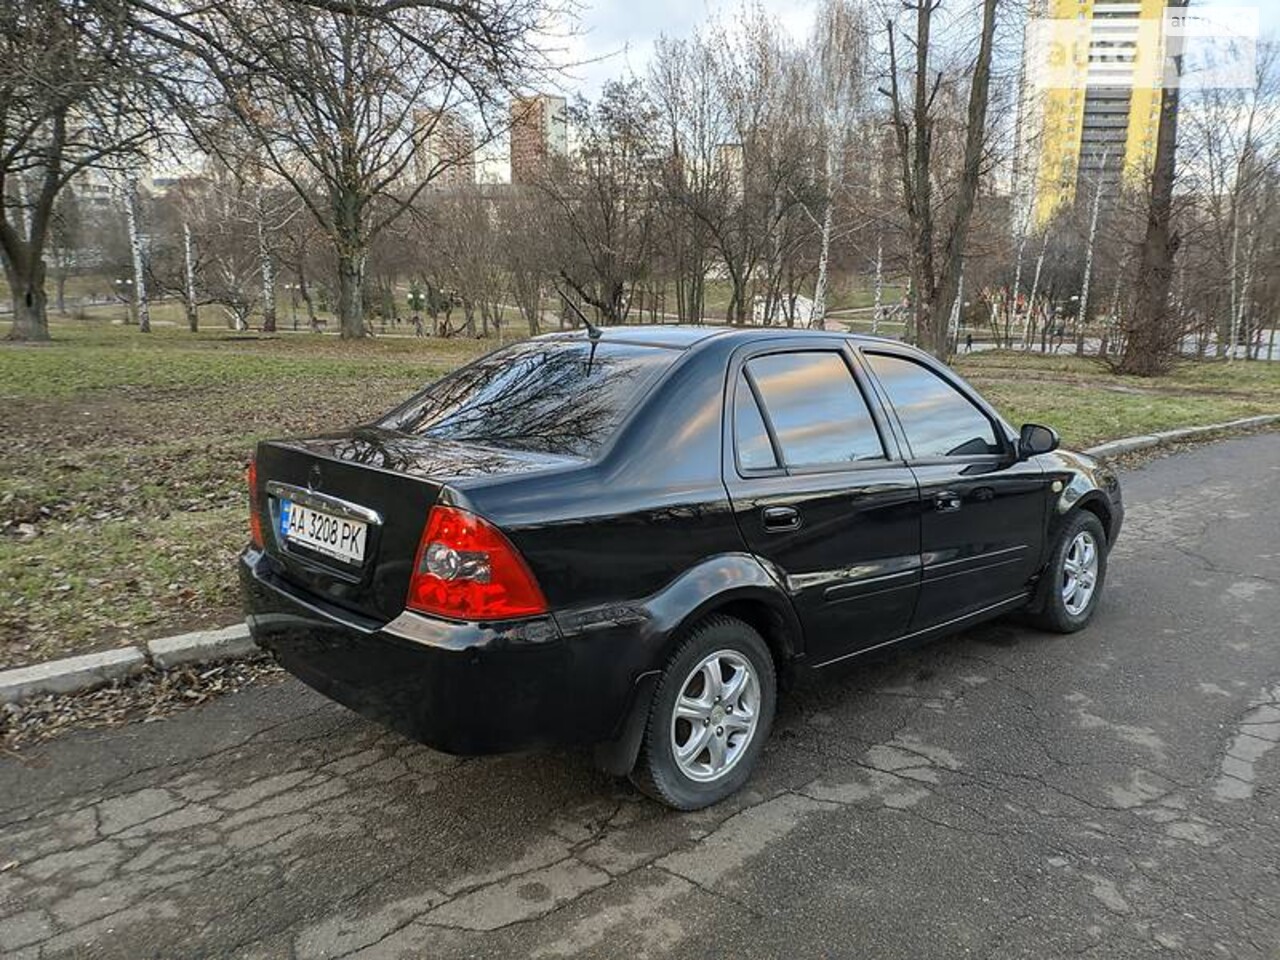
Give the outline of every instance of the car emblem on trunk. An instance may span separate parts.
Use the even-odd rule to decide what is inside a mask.
[[[320,487],[322,479],[321,471],[318,464],[313,464],[309,470],[307,478],[307,486],[309,490],[313,492]]]

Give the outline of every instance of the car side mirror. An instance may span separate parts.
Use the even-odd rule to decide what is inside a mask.
[[[1019,458],[1024,460],[1037,455],[1051,452],[1059,448],[1060,438],[1056,431],[1049,427],[1029,422],[1021,427],[1019,438],[1018,449]]]

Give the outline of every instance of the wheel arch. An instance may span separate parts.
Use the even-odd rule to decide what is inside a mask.
[[[714,616],[726,616],[742,621],[759,633],[771,653],[776,671],[780,679],[789,677],[798,653],[793,627],[777,604],[760,596],[742,594],[713,598],[713,603],[691,615],[674,633],[672,647],[696,625]]]
[[[748,624],[761,635],[772,654],[780,677],[788,673],[791,665],[803,655],[803,633],[798,617],[790,600],[783,591],[775,573],[768,570],[759,558],[750,553],[732,553],[711,558],[685,574],[653,600],[651,609],[666,636],[662,645],[660,667],[664,666],[677,645],[693,626],[713,615],[732,616]]]
[[[1075,505],[1075,509],[1089,512],[1095,515],[1100,522],[1109,546],[1112,536],[1113,511],[1100,492],[1084,498]]]
[[[652,661],[636,680],[630,700],[615,738],[596,747],[596,765],[613,776],[628,773],[636,762],[651,703],[659,679],[683,639],[695,625],[715,615],[735,617],[759,632],[772,656],[774,668],[780,684],[786,684],[794,674],[793,666],[803,655],[803,637],[800,622],[791,603],[772,574],[755,555],[734,552],[710,558],[684,574],[644,604],[652,629],[662,637]]]

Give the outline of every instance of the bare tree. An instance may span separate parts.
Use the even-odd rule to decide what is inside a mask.
[[[656,167],[654,127],[656,115],[639,80],[607,83],[598,101],[592,105],[580,99],[570,107],[570,118],[580,138],[575,153],[560,163],[550,163],[537,186],[552,202],[572,243],[560,268],[560,277],[586,302],[597,309],[608,324],[622,323],[626,318],[636,285],[646,274],[652,236],[652,213]]]
[[[543,303],[556,277],[554,249],[556,245],[553,209],[540,192],[518,188],[505,196],[496,206],[497,245],[512,299],[528,326],[530,335],[538,335],[541,331]]]
[[[426,198],[424,216],[429,227],[423,231],[425,247],[421,254],[422,274],[429,288],[445,292],[461,306],[463,313],[462,331],[469,336],[487,336],[491,325],[501,323],[500,300],[507,287],[500,250],[495,203],[486,187],[470,186],[444,191]],[[441,335],[451,335],[447,318]]]
[[[338,270],[338,312],[344,337],[364,336],[363,291],[369,250],[376,237],[405,213],[422,190],[449,166],[465,160],[453,151],[432,149],[445,127],[460,117],[479,126],[482,141],[498,132],[490,120],[501,114],[505,95],[547,63],[536,41],[550,8],[545,0],[498,0],[482,4],[447,3],[442,0],[402,0],[392,3],[267,0],[228,0],[181,16],[153,6],[148,26],[199,61],[209,81],[211,106],[229,109],[261,149],[262,162],[297,190],[333,248]]]
[[[0,195],[3,199],[3,216],[0,220],[0,251],[14,303],[14,321],[8,337],[19,340],[49,339],[45,259],[57,200],[69,183],[89,167],[107,167],[138,151],[150,134],[150,102],[143,79],[147,75],[163,76],[166,69],[156,62],[148,45],[122,25],[111,4],[54,0],[28,0],[0,5]]]
[[[81,205],[73,189],[60,192],[52,210],[47,245],[48,261],[52,269],[55,288],[56,311],[63,316],[67,314],[66,293],[67,281],[80,264],[85,231]]]
[[[705,283],[714,255],[715,234],[724,217],[733,184],[733,171],[717,156],[729,135],[727,109],[719,87],[714,50],[699,32],[687,39],[659,38],[650,70],[649,87],[657,113],[656,136],[662,156],[657,176],[657,217],[667,241],[655,252],[657,261],[672,274],[677,316],[681,322],[701,323],[705,315]]]
[[[138,177],[131,170],[125,177],[120,192],[124,212],[133,272],[133,316],[141,333],[151,332],[149,301],[146,282],[147,274],[141,221]]]
[[[933,36],[934,18],[944,0],[904,0],[903,6],[914,18],[914,59],[909,69],[901,56],[899,30],[894,18],[886,23],[889,58],[887,95],[899,154],[902,196],[911,232],[911,269],[915,326],[921,346],[943,359],[950,354],[948,326],[958,291],[971,219],[984,167],[987,139],[987,121],[997,11],[1001,0],[983,0],[978,50],[968,69],[969,81],[963,133],[963,152],[953,197],[945,208],[935,195],[939,91],[946,78],[931,62],[936,53]],[[910,95],[903,87],[903,79],[910,81]]]
[[[814,298],[813,321],[820,326],[826,313],[832,240],[839,192],[846,182],[846,163],[852,140],[863,123],[867,109],[864,86],[868,43],[866,13],[857,0],[825,0],[819,11],[811,38],[806,74],[813,84],[812,98],[818,110],[817,130],[822,152],[822,210],[819,218],[820,242]]]
[[[1241,339],[1241,319],[1248,310],[1243,288],[1252,287],[1258,258],[1266,242],[1263,211],[1267,205],[1267,190],[1280,161],[1280,48],[1266,43],[1259,48],[1255,86],[1251,89],[1210,88],[1185,98],[1179,148],[1186,157],[1179,175],[1182,195],[1191,201],[1183,204],[1182,231],[1197,250],[1190,263],[1180,269],[1193,275],[1191,296],[1201,317],[1200,327],[1205,337],[1215,331],[1218,356]]]
[[[1182,332],[1176,316],[1169,309],[1175,257],[1182,240],[1173,226],[1173,218],[1180,93],[1178,73],[1182,70],[1180,51],[1170,51],[1176,65],[1173,82],[1166,84],[1162,95],[1146,220],[1146,233],[1141,246],[1133,310],[1127,317],[1124,348],[1117,365],[1118,372],[1140,376],[1153,376],[1166,373],[1177,356]],[[1189,0],[1170,0],[1169,8],[1184,8]]]

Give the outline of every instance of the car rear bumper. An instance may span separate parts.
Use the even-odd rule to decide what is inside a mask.
[[[589,744],[608,740],[618,731],[628,705],[635,675],[626,657],[608,657],[563,637],[551,616],[501,624],[454,623],[407,612],[386,625],[367,620],[308,595],[278,577],[266,557],[252,549],[242,555],[239,568],[247,621],[255,641],[289,672],[323,694],[366,717],[444,752],[469,755],[509,752],[550,745]]]

